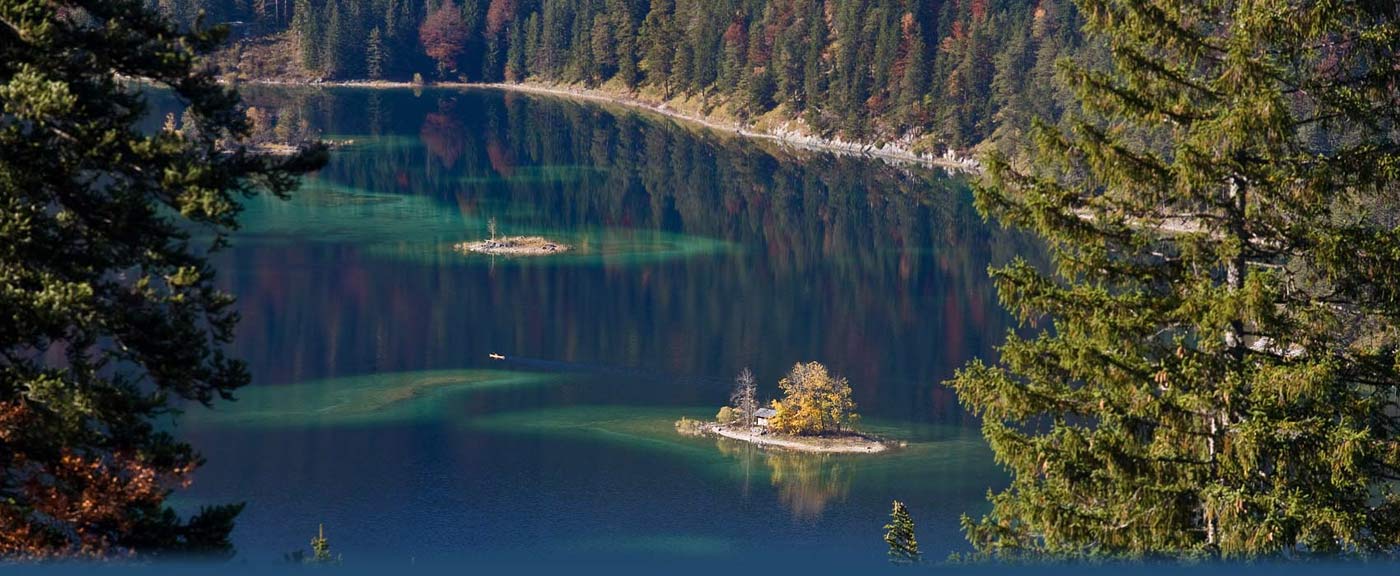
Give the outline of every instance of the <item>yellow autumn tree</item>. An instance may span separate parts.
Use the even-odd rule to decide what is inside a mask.
[[[780,380],[779,386],[784,395],[782,399],[773,401],[773,409],[777,412],[770,420],[769,427],[776,432],[799,435],[816,435],[831,432],[838,432],[855,424],[859,419],[848,382],[845,378],[831,375],[825,366],[818,362],[796,363],[788,374]]]

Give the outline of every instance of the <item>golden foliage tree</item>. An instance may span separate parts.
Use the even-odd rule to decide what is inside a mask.
[[[855,424],[859,419],[848,381],[843,377],[831,375],[825,366],[818,362],[797,363],[778,384],[785,397],[772,403],[776,413],[770,420],[770,427],[777,432],[802,435],[814,435],[841,430]]]

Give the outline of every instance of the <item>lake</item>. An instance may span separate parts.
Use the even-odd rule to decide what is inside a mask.
[[[705,129],[639,111],[492,90],[248,89],[248,102],[277,114],[284,130],[311,130],[336,140],[352,140],[290,200],[252,198],[232,247],[216,257],[222,284],[240,297],[241,323],[234,351],[250,363],[254,384],[214,411],[191,409],[177,426],[209,460],[191,487],[174,498],[180,507],[246,500],[234,537],[241,558],[269,562],[306,545],[320,523],[345,561],[482,557],[800,557],[884,562],[883,530],[894,498],[908,503],[922,549],[933,560],[966,549],[958,517],[986,511],[985,492],[1006,484],[972,418],[941,383],[972,357],[994,358],[994,347],[1012,325],[987,276],[987,266],[1034,250],[1032,243],[981,220],[965,178],[933,169],[802,150]],[[735,373],[751,366],[766,399],[778,394],[777,381],[795,362],[817,360],[849,379],[866,429],[909,443],[891,454],[842,456],[769,453],[727,441],[679,436],[672,425],[681,416],[709,418],[726,402]],[[492,218],[504,235],[545,235],[574,246],[570,252],[536,259],[456,254],[453,243],[484,238]]]

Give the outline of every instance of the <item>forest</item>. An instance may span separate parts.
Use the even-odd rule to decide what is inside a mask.
[[[1072,0],[1010,1],[772,0],[0,0],[0,494],[0,561],[220,559],[277,552],[297,525],[316,523],[312,562],[338,562],[319,523],[326,515],[359,551],[400,563],[424,550],[474,561],[517,550],[525,560],[624,558],[635,551],[725,561],[860,562],[888,501],[890,561],[919,563],[915,514],[953,562],[1172,561],[1230,569],[1400,559],[1400,54],[1400,6],[1393,0]],[[635,440],[669,425],[669,417],[598,442],[539,429],[468,429],[490,417],[579,430],[581,422],[645,420],[722,394],[721,366],[782,366],[814,349],[864,385],[848,397],[907,435],[906,462],[770,459],[771,487],[716,459],[710,445]],[[824,136],[867,142],[895,139],[980,153],[978,173],[941,179],[928,170],[739,139],[725,132],[494,90],[388,90],[254,85],[364,79],[524,83],[593,88],[769,127],[799,123]],[[356,426],[332,427],[319,408],[292,411],[295,426],[222,429],[176,418],[248,394],[295,406],[302,386],[351,390],[375,383]],[[484,229],[494,238],[497,213],[512,227],[569,233],[597,254],[556,267],[459,258],[449,243]],[[399,423],[382,407],[420,398],[435,405]],[[450,390],[518,372],[520,389]],[[279,154],[258,148],[270,138],[298,141]],[[847,412],[845,385],[820,385]],[[778,523],[768,499],[803,519]]]
[[[306,77],[329,80],[368,79],[407,80],[419,74],[426,79],[479,82],[539,82],[609,88],[621,92],[699,99],[706,112],[742,121],[800,121],[807,133],[865,142],[907,139],[938,153],[943,147],[966,151],[986,141],[1017,142],[1034,117],[1057,120],[1074,99],[1054,82],[1056,62],[1064,58],[1105,59],[1082,48],[1079,17],[1070,0],[865,0],[849,2],[804,0],[363,0],[152,0],[156,9],[183,25],[229,23],[235,48],[261,40],[279,39]]]

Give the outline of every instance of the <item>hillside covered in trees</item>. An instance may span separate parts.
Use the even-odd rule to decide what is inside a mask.
[[[799,120],[803,132],[866,142],[905,138],[922,146],[968,149],[986,140],[1016,138],[1033,117],[1056,119],[1072,98],[1053,82],[1055,62],[1065,56],[1088,58],[1079,41],[1080,19],[1070,0],[181,0],[152,0],[165,15],[190,26],[203,10],[206,23],[231,22],[236,42],[232,50],[277,38],[281,53],[311,77],[330,80],[423,78],[475,82],[541,82],[571,84],[645,95],[657,100],[684,99],[707,114],[746,122]]]

